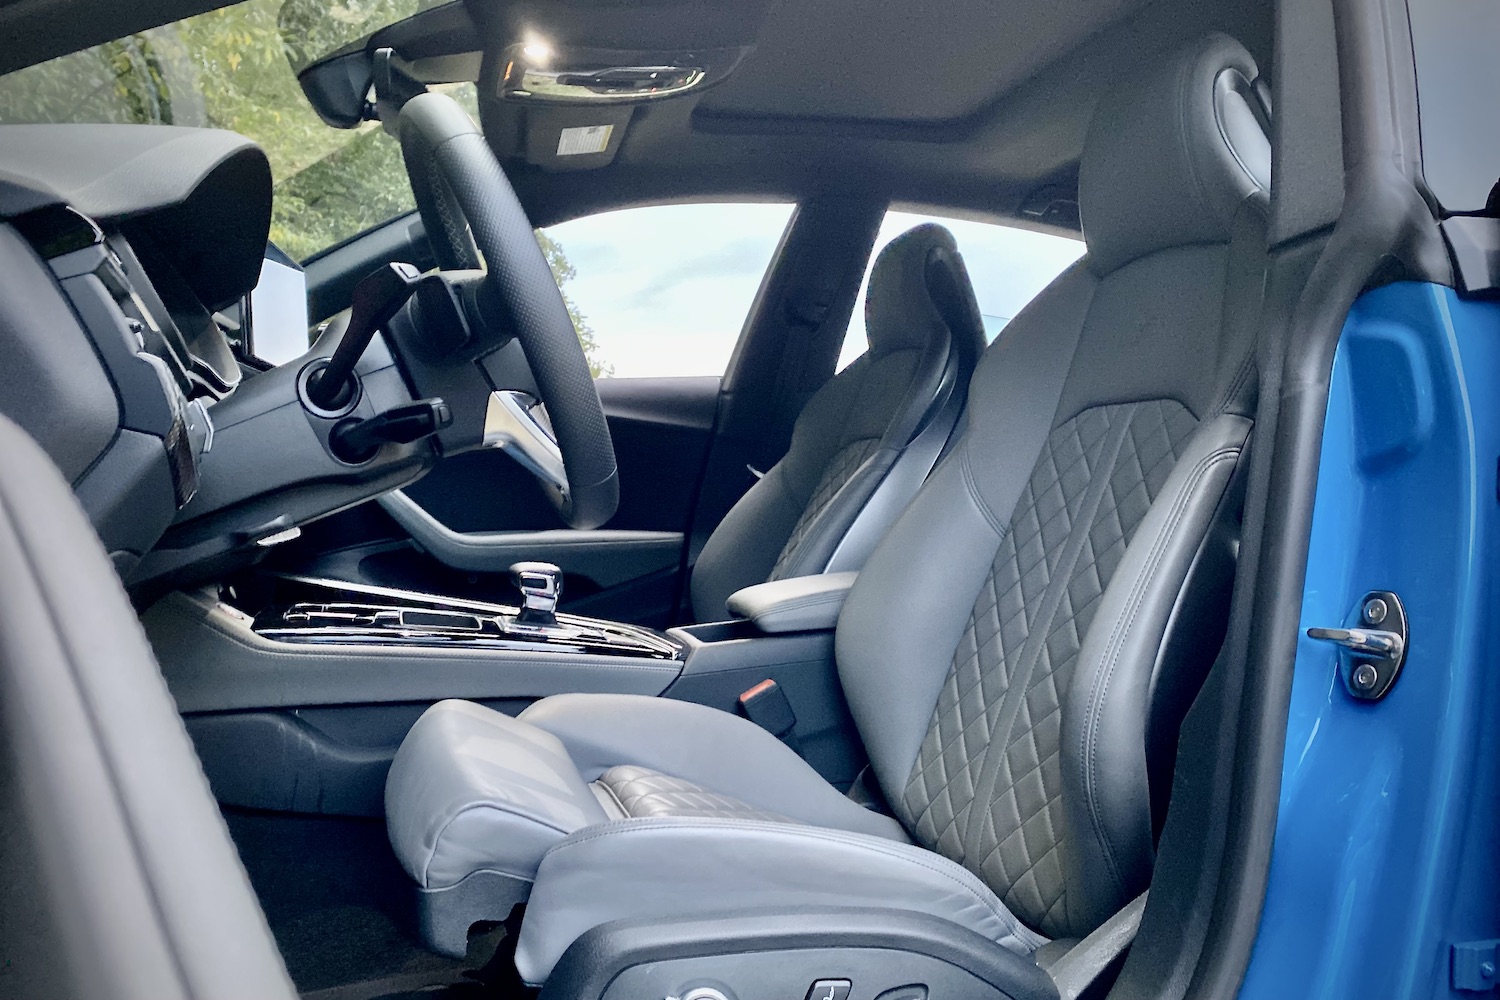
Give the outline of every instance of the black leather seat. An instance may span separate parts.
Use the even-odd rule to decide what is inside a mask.
[[[961,412],[972,373],[985,344],[982,321],[969,278],[950,231],[928,223],[906,232],[882,249],[871,271],[864,310],[869,349],[812,396],[797,419],[788,453],[739,500],[708,539],[695,564],[691,581],[692,609],[697,621],[724,620],[726,599],[737,590],[763,582],[839,570],[857,570],[932,469]]]
[[[1249,437],[1257,383],[1253,347],[1264,280],[1264,226],[1271,157],[1253,87],[1257,67],[1239,43],[1216,34],[1160,59],[1114,89],[1097,112],[1084,149],[1079,192],[1089,252],[1012,322],[979,364],[961,437],[868,561],[848,597],[836,632],[839,675],[889,813],[866,810],[830,786],[783,744],[745,720],[696,705],[632,696],[566,695],[543,699],[515,720],[466,702],[441,702],[421,717],[398,753],[387,783],[388,828],[398,857],[421,888],[426,932],[434,946],[459,952],[470,921],[500,918],[529,893],[516,964],[530,982],[545,981],[572,941],[609,921],[820,908],[881,908],[934,917],[1016,955],[1090,932],[1149,886],[1153,867],[1152,776],[1167,781],[1179,723],[1217,651],[1233,564],[1219,538],[1235,524],[1234,474]]]

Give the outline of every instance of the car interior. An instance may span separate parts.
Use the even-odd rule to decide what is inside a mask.
[[[1404,100],[1383,54],[1406,29],[1351,2],[1151,0],[944,5],[461,0],[421,6],[295,69],[300,93],[329,129],[361,129],[402,164],[416,208],[295,262],[269,243],[283,187],[258,143],[223,128],[84,122],[0,124],[0,688],[6,809],[4,995],[727,1000],[1232,995],[1249,959],[1270,855],[1297,607],[1332,346],[1354,295],[1377,280],[1453,280],[1435,213],[1399,152],[1400,119],[1343,103]],[[722,377],[598,378],[537,230],[629,207],[717,201],[793,205]],[[886,212],[904,207],[1075,239],[1083,253],[995,333],[974,292],[983,276],[948,227],[925,222],[876,247]],[[113,6],[83,24],[67,0],[0,5],[2,75],[210,9],[196,0]],[[279,365],[255,354],[268,262],[286,258],[307,293],[308,346]],[[839,367],[857,303],[866,338]]]

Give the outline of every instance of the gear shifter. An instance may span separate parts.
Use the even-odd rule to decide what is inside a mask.
[[[557,565],[544,562],[517,562],[510,567],[511,580],[521,593],[522,603],[516,622],[525,625],[546,627],[558,625],[555,613],[562,589],[562,572]]]

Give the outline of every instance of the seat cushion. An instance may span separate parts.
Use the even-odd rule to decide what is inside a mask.
[[[572,832],[610,819],[559,740],[544,731],[469,701],[449,700],[432,705],[420,718],[401,745],[387,778],[386,805],[388,831],[394,851],[405,869],[423,890],[451,887],[477,871],[493,872],[529,882],[546,850]]]
[[[674,810],[698,802],[734,803],[733,810],[748,810],[813,825],[907,842],[910,838],[894,818],[866,809],[832,786],[784,743],[746,719],[709,707],[670,699],[628,695],[570,694],[543,698],[523,712],[518,719],[559,739],[586,782],[595,782],[612,769],[627,766],[669,778],[680,792],[643,800],[640,808],[654,810],[648,815],[685,815]],[[664,779],[656,778],[639,787],[643,790]],[[683,795],[690,789],[710,790]]]
[[[956,864],[921,848],[880,838],[797,824],[716,818],[647,818],[618,821],[578,832],[555,845],[541,863],[517,946],[516,967],[527,982],[542,983],[571,942],[591,928],[613,920],[653,915],[681,917],[741,914],[755,910],[785,912],[807,906],[906,910],[941,917],[1025,956],[1047,940],[1024,926],[977,876]]]
[[[624,765],[608,769],[592,786],[606,812],[614,819],[656,817],[743,819],[796,823],[777,813],[753,807],[731,796],[713,791],[695,783],[637,766]]]
[[[576,694],[541,699],[516,719],[468,701],[448,700],[431,706],[411,729],[394,760],[386,784],[387,826],[393,849],[404,868],[424,891],[448,888],[477,872],[495,873],[529,883],[546,851],[571,833],[613,820],[637,817],[721,818],[813,824],[907,843],[908,839],[897,821],[849,800],[778,739],[746,720],[705,706],[659,698]]]

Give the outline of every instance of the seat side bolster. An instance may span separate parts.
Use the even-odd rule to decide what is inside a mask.
[[[747,805],[803,822],[905,842],[908,836],[895,820],[861,807],[824,780],[810,765],[770,733],[743,718],[702,705],[660,698],[582,694],[546,697],[523,712],[519,719],[559,738],[586,781],[592,781],[609,768],[624,764],[635,765],[685,780],[742,801]]]
[[[1020,923],[978,878],[962,867],[920,848],[859,834],[757,821],[660,819],[632,819],[581,831],[556,845],[542,861],[517,946],[516,966],[528,983],[544,982],[560,956],[579,935],[609,921],[655,913],[676,918],[724,913],[729,899],[733,910],[875,906],[916,911],[949,920],[1020,954],[1029,954],[1046,940]]]
[[[1069,894],[1070,926],[1095,926],[1147,887],[1153,856],[1145,725],[1159,646],[1178,597],[1228,485],[1252,424],[1244,417],[1223,414],[1206,422],[1197,432],[1135,534],[1102,598],[1081,650],[1062,716],[1061,755],[1067,830],[1062,842],[1084,884]],[[1200,650],[1194,658],[1210,662],[1218,650]]]

